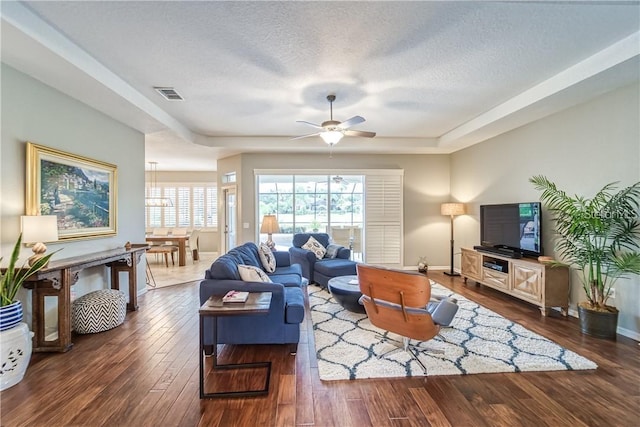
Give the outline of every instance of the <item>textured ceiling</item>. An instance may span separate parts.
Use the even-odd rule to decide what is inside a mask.
[[[215,169],[215,158],[239,151],[327,151],[319,137],[290,141],[290,137],[315,131],[295,120],[319,123],[330,118],[326,94],[335,93],[334,116],[339,121],[359,114],[367,120],[355,128],[378,132],[374,140],[345,138],[335,150],[377,152],[449,152],[603,92],[638,79],[638,38],[640,5],[636,2],[131,2],[29,2],[8,6],[3,1],[2,60],[148,134],[147,159],[160,161],[159,169],[183,169],[194,165],[189,156],[210,160],[194,169]],[[153,90],[154,86],[172,86],[185,98],[185,102],[167,102]],[[59,61],[59,70],[46,70],[57,64],[54,58],[41,65],[28,54],[28,50],[45,50]],[[184,141],[182,164],[174,147]],[[612,49],[616,59],[601,52]],[[596,56],[598,67],[587,61]],[[545,93],[544,83],[555,88]],[[135,112],[127,113],[123,101]],[[72,82],[84,81],[81,89]]]

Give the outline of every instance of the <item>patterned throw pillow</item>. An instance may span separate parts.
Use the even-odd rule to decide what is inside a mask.
[[[243,265],[239,264],[238,267],[238,271],[242,280],[246,281],[255,282],[272,282],[267,274],[259,268],[254,266],[247,265]]]
[[[266,243],[260,243],[259,248],[259,256],[263,266],[266,271],[270,273],[274,272],[276,268],[276,262],[275,257],[272,251]]]
[[[324,257],[332,259],[336,258],[339,252],[343,247],[343,246],[335,244],[329,244],[326,249],[326,253]]]
[[[323,259],[325,252],[326,254],[326,250],[322,244],[317,241],[314,237],[310,236],[308,240],[301,248],[304,249],[311,251],[315,254],[317,259]]]

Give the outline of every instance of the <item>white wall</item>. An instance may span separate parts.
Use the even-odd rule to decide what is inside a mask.
[[[404,266],[416,267],[419,258],[425,256],[431,265],[444,268],[449,265],[449,219],[440,215],[440,204],[449,200],[449,155],[380,155],[342,154],[338,145],[335,149],[331,158],[326,154],[243,154],[218,161],[218,172],[220,176],[229,172],[238,172],[237,180],[239,209],[239,243],[255,240],[259,220],[256,216],[255,191],[254,169],[321,169],[338,171],[342,169],[404,169]],[[242,223],[249,223],[249,228],[241,229]]]
[[[469,204],[470,215],[456,219],[456,246],[471,247],[479,243],[479,205],[493,203],[531,201],[539,200],[540,195],[527,180],[534,175],[545,175],[568,193],[590,197],[608,182],[620,181],[621,185],[629,185],[640,180],[640,162],[639,85],[635,84],[606,94],[590,102],[582,104],[453,154],[451,158],[451,196]],[[635,277],[617,282],[615,304],[620,310],[619,322],[620,332],[640,339],[640,277]],[[543,245],[546,253],[553,256],[552,225],[543,208]],[[586,298],[575,273],[572,278],[570,299],[573,306]]]
[[[0,186],[2,196],[0,238],[2,255],[7,259],[20,231],[20,216],[25,213],[25,173],[26,141],[117,165],[118,193],[117,235],[112,237],[73,241],[48,245],[50,250],[62,249],[53,259],[67,258],[75,255],[120,247],[128,241],[135,243],[144,242],[144,135],[2,63],[1,78],[2,95],[1,140],[1,179]],[[107,286],[108,272],[102,266],[83,271],[77,284],[73,287],[78,295]],[[139,294],[146,290],[144,260],[137,277]],[[30,308],[30,291],[23,290],[18,296]],[[21,255],[23,261],[32,252],[24,248]],[[30,311],[25,319],[30,325]]]

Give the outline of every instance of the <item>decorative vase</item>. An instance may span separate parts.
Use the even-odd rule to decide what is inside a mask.
[[[596,311],[582,306],[578,303],[578,309],[581,332],[594,337],[615,340],[617,331],[618,315],[619,314],[617,310],[613,312],[607,311]]]
[[[23,378],[29,363],[32,351],[32,340],[33,334],[29,329],[26,323],[19,323],[17,326],[0,332],[0,391],[10,388],[20,382]]]
[[[423,262],[419,262],[417,266],[418,268],[418,272],[423,273],[427,273],[428,271],[428,266],[427,264]]]
[[[0,331],[8,330],[8,329],[12,328],[22,322],[23,316],[23,312],[22,305],[21,301],[16,301],[11,304],[7,306],[0,307]]]

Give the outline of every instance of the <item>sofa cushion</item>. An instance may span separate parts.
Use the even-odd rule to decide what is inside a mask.
[[[356,264],[354,261],[343,259],[337,258],[335,259],[325,259],[320,261],[315,264],[315,270],[316,272],[328,277],[335,277],[349,275],[356,275]]]
[[[301,288],[297,287],[288,287],[284,289],[285,295],[285,322],[290,324],[295,323],[301,323],[304,318],[304,297]]]
[[[309,237],[314,237],[319,243],[325,247],[330,243],[329,235],[326,233],[296,233],[293,237],[293,241],[292,243],[293,247],[301,248],[304,244],[308,241]]]
[[[258,246],[259,256],[264,270],[270,273],[274,272],[276,268],[276,260],[274,255],[270,247],[264,243],[260,243],[259,248]]]
[[[308,250],[314,253],[317,259],[322,259],[327,249],[312,236],[311,235],[307,241],[301,248]]]
[[[300,265],[298,264],[291,264],[293,265],[285,266],[278,266],[274,272],[275,273],[268,273],[270,276],[274,274],[278,275],[279,274],[295,274],[299,276],[300,277],[302,277],[302,269]]]
[[[297,274],[281,274],[276,272],[269,274],[271,281],[275,283],[279,283],[287,287],[293,286],[296,287],[301,287],[301,276]]]
[[[215,260],[205,274],[205,279],[216,279],[221,280],[225,279],[236,280],[242,280],[237,267],[239,263],[237,258],[230,254],[225,254]]]
[[[242,280],[250,282],[273,282],[268,275],[258,267],[246,265],[238,265],[238,271],[240,276]]]
[[[244,261],[240,263],[247,265],[252,265],[257,267],[262,268],[262,264],[259,258],[258,252],[258,248],[254,242],[248,242],[231,250],[230,253],[236,251],[242,261]]]

